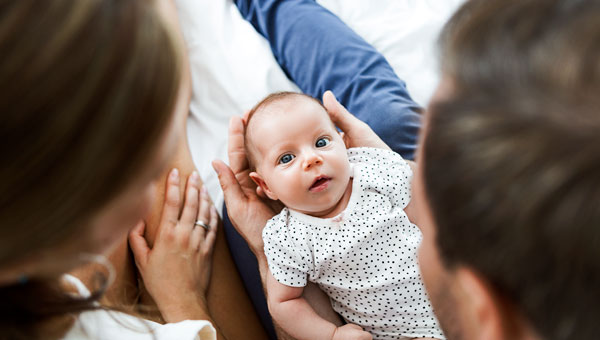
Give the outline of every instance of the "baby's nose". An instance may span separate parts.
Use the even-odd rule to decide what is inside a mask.
[[[307,154],[304,161],[304,169],[307,170],[317,165],[321,165],[323,161],[321,157],[316,153],[312,152],[312,153]]]

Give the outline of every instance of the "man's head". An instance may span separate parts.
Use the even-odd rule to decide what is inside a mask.
[[[477,0],[466,3],[449,22],[441,36],[441,60],[444,79],[427,112],[415,189],[426,198],[419,202],[424,240],[419,253],[423,276],[436,311],[449,339],[513,339],[538,337],[545,339],[592,339],[600,332],[600,139],[600,2],[565,0]]]
[[[284,92],[270,95],[252,109],[247,119],[245,142],[248,158],[254,171],[249,175],[271,200],[279,200],[288,207],[305,213],[317,216],[325,214],[337,204],[346,190],[350,176],[350,168],[344,143],[322,104],[311,97],[297,93]]]

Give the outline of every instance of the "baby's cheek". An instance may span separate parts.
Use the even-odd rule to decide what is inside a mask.
[[[342,176],[344,180],[349,180],[351,175],[352,169],[347,157],[343,157],[345,158],[339,160],[338,168],[337,173],[338,173]]]
[[[274,174],[271,180],[271,189],[284,204],[288,205],[286,202],[292,203],[301,191],[300,187],[302,186],[300,177],[298,173],[291,174],[289,172],[283,172]]]
[[[307,188],[304,188],[304,184],[302,180],[302,177],[298,175],[294,176],[287,176],[283,179],[288,185],[286,186],[286,190],[285,190],[287,195],[293,197],[297,196],[303,192]]]

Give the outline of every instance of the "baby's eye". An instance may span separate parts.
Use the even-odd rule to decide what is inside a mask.
[[[293,160],[293,159],[295,156],[291,154],[286,154],[282,156],[281,156],[278,162],[280,164],[284,164],[288,163]]]
[[[329,145],[330,141],[331,140],[327,137],[321,137],[316,141],[315,146],[318,148],[324,147],[328,145]]]

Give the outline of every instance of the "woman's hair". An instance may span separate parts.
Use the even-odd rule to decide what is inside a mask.
[[[600,0],[474,0],[466,3],[447,24],[440,38],[442,72],[451,84],[448,96],[432,104],[424,146],[423,161],[426,192],[436,222],[437,240],[441,258],[448,267],[467,266],[479,273],[528,320],[535,332],[545,339],[589,339],[597,337],[600,328],[600,210]]]
[[[156,153],[163,135],[170,123],[182,73],[181,55],[172,31],[152,0],[19,0],[0,3],[0,49],[2,56],[0,67],[0,153],[2,160],[0,167],[0,267],[15,263],[34,253],[48,254],[68,241],[79,239],[90,232],[89,223],[92,217],[121,193],[144,168]],[[0,320],[1,338],[26,338],[39,337],[37,325],[55,316],[90,309],[97,294],[86,300],[77,299],[64,294],[56,281],[32,278],[28,282],[0,288]]]

